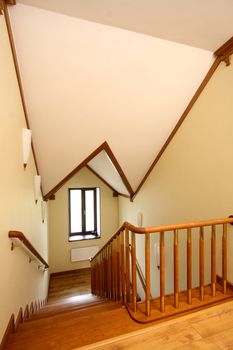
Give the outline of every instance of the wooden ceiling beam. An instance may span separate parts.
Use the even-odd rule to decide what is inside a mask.
[[[6,0],[6,3],[10,5],[16,5],[16,0]]]
[[[6,3],[8,5],[16,5],[16,0],[0,0],[0,14],[1,16],[4,12],[5,7]]]
[[[2,0],[0,0],[0,15],[2,15],[4,10],[4,1]]]
[[[230,64],[230,57],[233,53],[233,37],[231,37],[228,41],[224,43],[221,47],[217,49],[214,53],[215,56],[221,60],[219,61],[225,61],[226,65],[229,66]]]

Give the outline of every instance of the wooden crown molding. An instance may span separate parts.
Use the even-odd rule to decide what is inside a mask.
[[[123,182],[127,189],[131,197],[133,195],[133,191],[121,167],[113,153],[107,142],[106,141],[102,144],[86,158],[74,169],[64,178],[51,190],[47,193],[44,197],[45,200],[49,200],[53,198],[54,194],[69,180],[79,171],[85,166],[87,166],[90,171],[91,169],[93,173],[94,171],[88,166],[88,162],[90,161],[102,151],[104,151],[107,153],[118,172],[121,177]],[[98,176],[100,179],[112,189],[114,189],[108,183],[99,176]]]
[[[230,57],[233,53],[233,37],[231,37],[228,41],[224,43],[221,47],[217,49],[214,53],[215,56],[221,60],[219,61],[225,61],[226,65],[229,66],[230,64]]]
[[[0,15],[3,15],[5,6],[4,1],[5,0],[0,0]]]
[[[23,108],[26,125],[29,130],[30,128],[28,114],[23,88],[20,72],[17,56],[16,51],[10,20],[9,15],[6,4],[13,5],[17,4],[15,0],[7,0],[5,4],[4,0],[0,0],[0,5],[2,1],[3,5],[4,3],[4,8],[5,20],[8,33],[9,40],[11,48],[15,69],[21,100]],[[32,152],[34,160],[37,173],[38,175],[39,173],[39,169],[37,160],[34,146],[32,141],[31,145],[32,149]],[[41,185],[41,190],[43,196],[43,189]]]
[[[16,5],[16,0],[0,0],[0,15],[3,15],[4,12],[6,7],[6,3],[8,5]]]

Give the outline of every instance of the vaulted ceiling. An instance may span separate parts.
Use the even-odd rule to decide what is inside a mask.
[[[149,0],[60,0],[18,0],[17,5],[10,8],[10,17],[27,108],[30,127],[32,131],[34,147],[42,180],[44,194],[55,192],[62,180],[81,166],[86,164],[105,180],[115,191],[127,195],[132,195],[137,189],[145,175],[171,133],[214,61],[213,52],[233,35],[233,2],[229,0],[198,0],[194,1],[176,0],[153,1]]]

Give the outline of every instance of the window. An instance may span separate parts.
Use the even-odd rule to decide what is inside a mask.
[[[69,189],[69,241],[99,238],[100,236],[100,188],[76,188],[74,189]]]

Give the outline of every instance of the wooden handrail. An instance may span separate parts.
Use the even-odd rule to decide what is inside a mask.
[[[94,259],[104,248],[107,245],[118,235],[123,231],[126,229],[134,233],[141,234],[150,233],[148,234],[157,233],[168,231],[171,231],[183,229],[195,228],[207,226],[217,225],[222,224],[226,224],[228,223],[233,224],[233,217],[229,216],[228,218],[219,219],[215,219],[202,221],[197,221],[189,223],[174,224],[161,226],[137,227],[133,225],[128,222],[124,222],[121,226],[111,237],[106,243],[90,260]]]
[[[49,266],[48,263],[44,260],[38,252],[32,245],[25,236],[22,232],[18,231],[9,231],[8,236],[9,238],[13,239],[17,239],[30,251],[31,255],[33,255],[46,269],[50,267]]]

